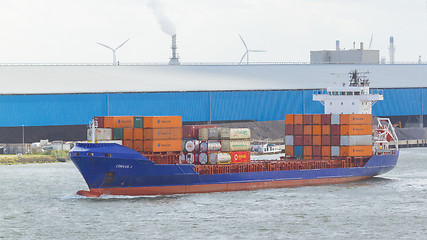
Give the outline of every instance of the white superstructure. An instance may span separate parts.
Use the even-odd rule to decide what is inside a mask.
[[[321,102],[325,108],[325,114],[372,114],[372,106],[378,101],[383,100],[383,94],[379,91],[370,91],[369,86],[369,81],[364,75],[362,78],[356,70],[350,73],[351,79],[348,85],[344,83],[341,85],[337,85],[329,87],[325,90],[318,91],[314,91],[313,100]]]

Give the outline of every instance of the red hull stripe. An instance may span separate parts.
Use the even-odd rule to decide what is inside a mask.
[[[224,192],[229,191],[240,191],[261,189],[270,188],[276,188],[291,187],[315,185],[344,183],[366,179],[373,176],[361,176],[359,177],[331,178],[315,179],[288,180],[280,181],[251,182],[239,183],[212,184],[196,185],[167,186],[151,187],[134,187],[112,188],[102,188],[92,189],[89,191],[79,191],[77,194],[89,197],[97,197],[101,195],[160,195],[182,194],[193,193]]]

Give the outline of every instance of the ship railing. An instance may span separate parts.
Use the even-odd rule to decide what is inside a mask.
[[[393,140],[395,144],[395,150],[398,150],[398,138],[396,133],[394,127],[389,118],[382,118],[378,117],[377,120],[377,127],[374,131],[374,139],[377,139],[374,142],[375,151],[379,150],[380,148],[381,147],[387,149],[389,148],[389,142],[386,138],[391,137],[391,140]]]

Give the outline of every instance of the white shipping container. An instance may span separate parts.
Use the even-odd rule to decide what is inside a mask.
[[[210,153],[209,156],[209,163],[212,164],[216,164],[217,162],[217,153]]]
[[[208,140],[208,128],[200,128],[199,131],[199,140],[203,140],[204,141]]]
[[[349,146],[349,136],[345,135],[341,135],[340,138],[340,146]]]
[[[96,134],[95,139],[97,141],[105,141],[112,140],[113,133],[111,128],[98,128],[94,130],[96,130]],[[92,141],[92,129],[88,128],[87,131],[87,139],[88,141]]]
[[[218,141],[208,141],[207,145],[208,151],[220,151],[221,149],[221,143]]]
[[[221,128],[209,128],[208,131],[208,139],[211,140],[220,140],[221,138]]]
[[[349,146],[359,146],[372,145],[373,140],[372,139],[372,135],[351,135],[353,136],[349,136]]]
[[[223,140],[222,143],[222,151],[226,152],[243,151],[250,151],[251,147],[251,145],[250,140]]]
[[[340,156],[340,147],[338,146],[331,146],[331,156],[334,157]]]
[[[250,139],[251,136],[249,128],[222,128],[221,131],[221,139]]]
[[[203,165],[207,164],[208,162],[208,157],[206,153],[200,153],[199,158],[199,163]]]
[[[217,156],[217,163],[220,164],[230,163],[231,161],[231,155],[228,153],[218,153]]]
[[[292,135],[286,135],[285,138],[285,144],[291,146],[295,145],[294,144],[294,136]]]
[[[331,124],[335,125],[333,124],[339,125],[340,123],[340,114],[332,114],[331,117]]]

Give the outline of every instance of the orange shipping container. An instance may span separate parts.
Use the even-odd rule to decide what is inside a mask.
[[[341,125],[340,134],[341,135],[371,135],[373,131],[372,126],[373,125]]]
[[[340,117],[340,124],[343,125],[372,125],[372,114],[341,114]]]
[[[312,146],[303,146],[303,156],[312,156]]]
[[[322,140],[321,142],[322,138],[321,136],[313,136],[313,145],[317,146],[321,146],[322,144]]]
[[[113,125],[113,117],[109,116],[105,116],[104,119],[104,128],[114,128]]]
[[[312,120],[314,125],[321,125],[321,115],[319,114],[313,114],[313,120]]]
[[[110,116],[108,120],[110,125],[110,122],[111,120],[112,128],[133,128],[134,123],[133,125],[134,117],[132,116]],[[105,127],[105,123],[104,121],[104,125]],[[104,120],[105,122],[105,119]]]
[[[142,140],[134,140],[134,150],[139,151],[137,152],[142,152],[144,151],[144,147],[143,142]]]
[[[134,147],[133,140],[123,140],[123,146],[133,149],[134,149]]]
[[[331,147],[329,146],[322,146],[322,157],[327,157],[331,156]]]
[[[159,128],[157,129],[144,129],[144,134],[143,132],[144,140],[169,140],[182,139],[182,128]]]
[[[182,128],[182,116],[152,116],[148,117],[143,117],[143,128],[149,128],[153,129],[162,128]]]
[[[285,116],[285,124],[289,125],[293,125],[294,123],[294,114],[288,114],[286,115]]]
[[[147,152],[178,152],[182,150],[182,140],[147,140],[149,141],[144,141],[144,151]]]
[[[302,133],[305,135],[312,135],[312,125],[303,125],[304,132]]]
[[[330,125],[322,125],[322,135],[330,135]]]
[[[360,156],[372,156],[373,152],[372,151],[372,146],[370,145],[366,146],[341,146],[340,149],[340,155],[343,156],[357,157]]]
[[[126,140],[132,140],[134,139],[134,135],[133,132],[134,134],[133,128],[124,128],[123,131],[123,139]]]
[[[133,128],[133,136],[134,140],[141,140],[145,139],[143,137],[143,129],[141,128]],[[143,151],[142,149],[141,151]]]
[[[288,156],[294,156],[294,146],[292,146],[286,145],[285,148],[285,155]]]
[[[321,131],[322,129],[321,125],[313,125],[313,129],[311,130],[313,130],[312,134],[315,135],[319,135],[319,136],[321,135]]]
[[[303,115],[301,114],[294,114],[294,124],[297,125],[302,125],[303,123]]]

